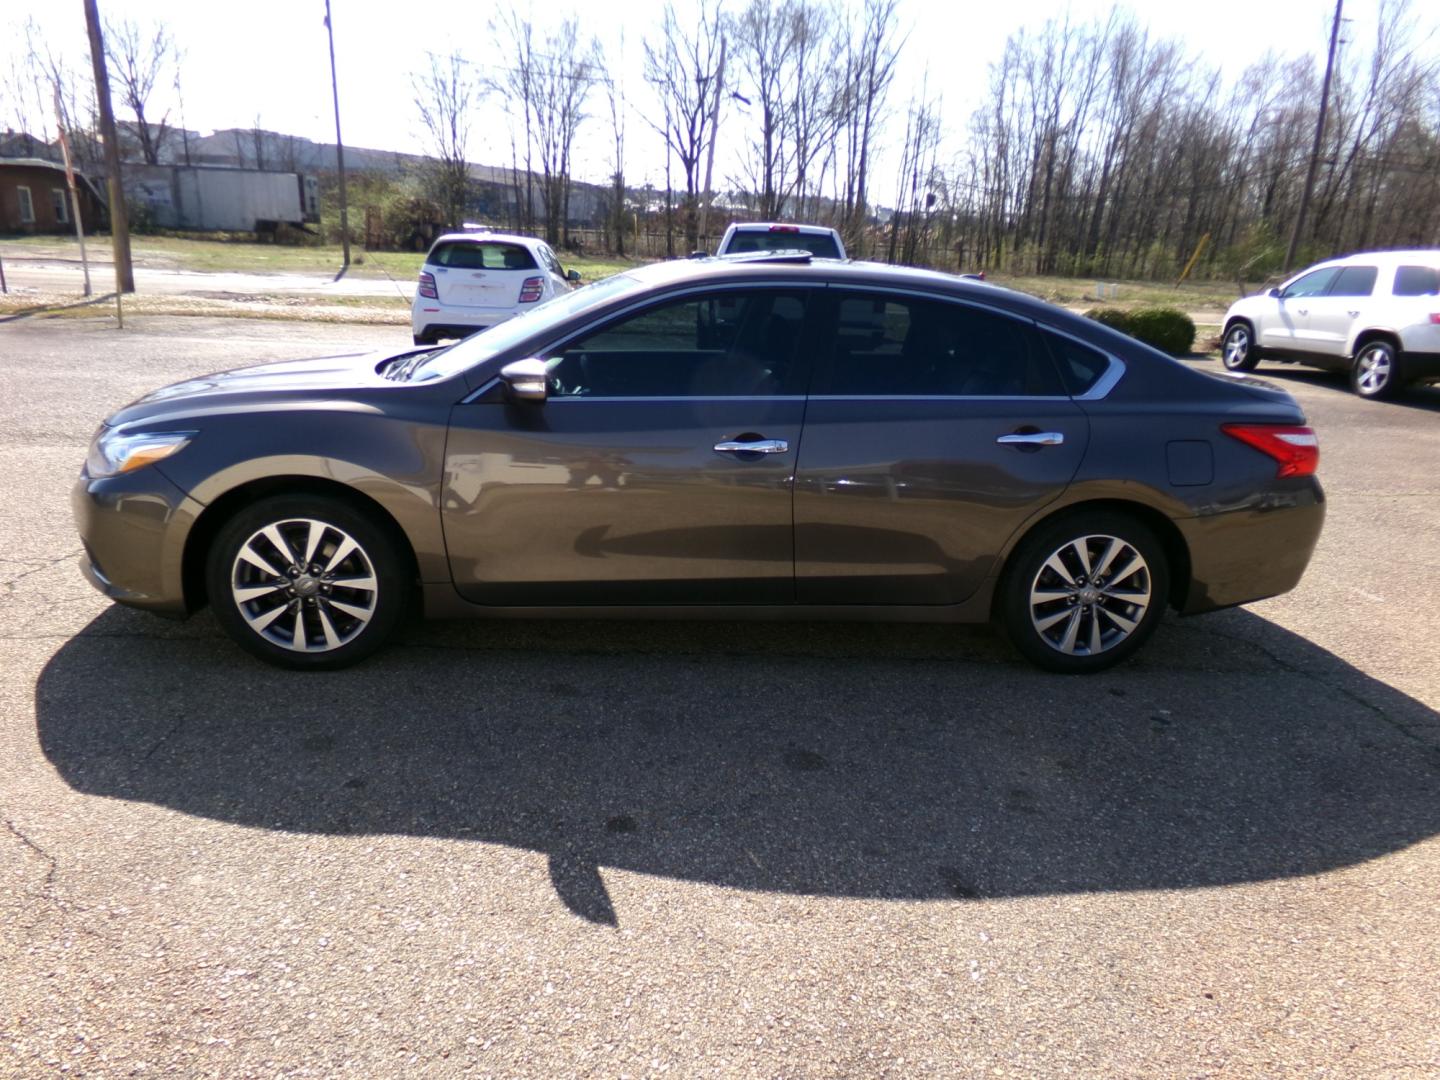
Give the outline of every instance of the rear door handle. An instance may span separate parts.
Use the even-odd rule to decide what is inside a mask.
[[[1028,433],[1015,433],[1001,436],[996,439],[997,443],[1003,445],[1038,446],[1052,446],[1064,444],[1064,435],[1060,432],[1030,432]]]
[[[788,451],[788,441],[779,439],[764,439],[751,441],[725,441],[715,444],[714,451],[722,453],[737,453],[780,454]]]

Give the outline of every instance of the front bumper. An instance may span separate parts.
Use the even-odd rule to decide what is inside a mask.
[[[1189,590],[1180,607],[1181,614],[1189,615],[1264,599],[1289,591],[1298,584],[1308,564],[1323,527],[1325,508],[1323,491],[1313,476],[1288,482],[1284,490],[1269,492],[1252,506],[1174,521],[1189,548],[1191,569]]]
[[[160,473],[153,465],[131,473],[95,480],[82,472],[71,492],[72,511],[84,548],[80,571],[98,590],[118,602],[170,616],[183,617],[188,613],[185,599],[183,563],[185,541],[203,507]]]

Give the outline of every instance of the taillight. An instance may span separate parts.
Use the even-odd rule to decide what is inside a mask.
[[[1436,312],[1429,315],[1429,320],[1431,324],[1440,325],[1440,312]]]
[[[519,303],[532,303],[538,301],[542,298],[544,278],[540,277],[531,277],[524,280],[520,290]]]
[[[1228,435],[1267,455],[1279,463],[1277,477],[1306,476],[1316,472],[1319,459],[1318,439],[1313,429],[1306,426],[1294,426],[1232,423],[1222,425],[1222,430]]]
[[[423,298],[438,299],[438,295],[435,280],[433,275],[427,272],[421,271],[419,275],[417,291],[419,296]]]

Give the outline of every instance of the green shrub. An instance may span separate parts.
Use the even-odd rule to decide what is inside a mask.
[[[1184,355],[1192,350],[1196,334],[1195,325],[1188,315],[1174,308],[1153,307],[1130,311],[1114,308],[1096,308],[1085,313],[1087,317],[1126,334],[1171,355]]]
[[[1124,333],[1130,333],[1130,313],[1122,309],[1110,307],[1089,309],[1085,314],[1086,317]]]
[[[1177,356],[1189,353],[1194,345],[1196,330],[1193,320],[1183,312],[1173,308],[1155,307],[1141,309],[1131,312],[1129,333],[1143,342],[1171,355]]]

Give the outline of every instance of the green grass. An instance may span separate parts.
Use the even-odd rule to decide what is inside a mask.
[[[137,267],[205,272],[284,273],[334,276],[342,266],[342,251],[338,245],[294,246],[238,241],[137,235],[132,237],[132,260]],[[423,253],[397,252],[366,252],[353,246],[350,276],[358,278],[407,280],[415,278],[423,261]],[[79,247],[73,237],[49,236],[0,239],[0,258],[42,258],[79,260]],[[610,257],[561,258],[565,267],[579,270],[584,280],[590,281],[622,271],[635,263]],[[87,250],[92,260],[109,262],[110,248],[108,236],[88,238]]]
[[[991,282],[1039,297],[1050,302],[1072,307],[1111,306],[1127,309],[1144,306],[1174,307],[1186,312],[1223,312],[1238,298],[1235,283],[1219,281],[1189,282],[1177,288],[1171,282],[1117,281],[1110,279],[994,274],[987,275]],[[1096,293],[1100,283],[1107,287],[1107,294],[1102,300]],[[1112,285],[1116,289],[1113,297],[1108,291]]]

